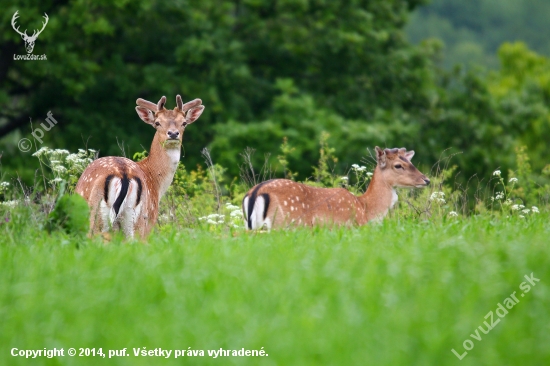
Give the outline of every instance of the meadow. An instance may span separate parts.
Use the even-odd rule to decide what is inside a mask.
[[[504,173],[497,169],[473,190],[454,181],[457,167],[444,160],[430,171],[431,186],[423,190],[400,190],[398,207],[381,223],[357,227],[321,227],[251,232],[244,229],[239,203],[247,187],[276,173],[294,178],[283,153],[279,158],[284,171],[256,170],[246,160],[240,181],[227,179],[223,167],[214,164],[205,150],[207,166],[188,171],[181,163],[169,191],[161,202],[159,223],[147,240],[126,239],[119,233],[90,237],[77,227],[78,219],[87,226],[87,210],[65,208],[73,226],[52,224],[52,214],[61,212],[59,197],[69,197],[82,170],[94,157],[95,150],[65,151],[44,148],[34,154],[42,167],[33,187],[16,180],[0,182],[0,289],[0,365],[92,365],[207,364],[296,365],[516,365],[541,365],[550,363],[548,312],[550,297],[548,186],[531,184],[528,156],[519,148],[517,170]],[[353,164],[344,176],[333,173],[334,150],[321,140],[321,157],[308,184],[320,186],[344,186],[356,194],[364,191],[372,176],[372,165]],[[28,359],[11,353],[58,348],[65,350],[63,357]],[[266,352],[264,356],[234,356],[219,350]],[[172,351],[163,356],[139,356],[143,351],[159,352]],[[66,353],[71,347],[78,352],[73,358]],[[135,161],[146,156],[138,152]]]
[[[237,229],[209,230],[207,225],[182,230],[168,225],[151,235],[147,243],[129,242],[115,234],[108,243],[100,237],[76,241],[63,232],[43,233],[30,219],[2,229],[0,240],[0,361],[2,365],[102,365],[199,364],[308,365],[541,365],[550,363],[548,312],[550,305],[548,254],[549,216],[543,213],[526,217],[495,218],[488,215],[437,220],[401,219],[397,214],[380,224],[354,228],[320,228],[252,233]],[[26,359],[9,355],[13,347],[20,349],[65,348],[100,348],[104,351],[128,348],[129,357],[67,357]],[[178,358],[134,357],[132,348],[172,350],[204,350],[205,356]],[[259,350],[263,347],[268,357],[208,357],[207,349]],[[477,341],[470,336],[485,320],[491,310],[494,314],[494,329]],[[515,291],[519,301],[498,323],[497,306]],[[522,298],[520,285],[531,272],[539,280]],[[460,362],[451,349],[462,355],[467,338],[475,345]]]
[[[550,365],[549,287],[550,171],[547,140],[550,135],[550,66],[547,19],[550,7],[536,0],[479,0],[466,5],[461,0],[267,1],[158,1],[142,0],[107,2],[75,0],[50,2],[16,1],[5,6],[0,27],[0,338],[0,365],[203,365]],[[88,205],[74,190],[83,170],[98,156],[123,156],[138,161],[147,157],[153,129],[136,119],[135,99],[157,100],[168,95],[167,108],[174,108],[174,95],[203,99],[204,115],[185,132],[181,159],[171,185],[160,203],[158,221],[149,238],[125,239],[118,233],[89,236]],[[374,175],[374,146],[415,149],[414,165],[432,181],[424,190],[400,191],[396,209],[380,223],[356,227],[322,227],[252,232],[245,230],[240,205],[244,194],[258,182],[283,177],[317,187],[342,187],[357,195],[363,193]],[[33,52],[43,61],[22,61],[30,52],[19,30],[42,29]],[[64,356],[25,358],[26,351],[49,351],[63,348]]]

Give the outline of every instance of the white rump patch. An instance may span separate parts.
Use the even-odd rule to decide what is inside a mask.
[[[117,177],[113,177],[109,184],[107,201],[102,200],[100,204],[100,210],[103,223],[102,229],[104,232],[108,231],[110,227],[119,226],[127,237],[133,237],[136,223],[138,221],[144,199],[141,200],[140,204],[136,207],[137,200],[138,186],[137,182],[132,179],[129,183],[127,192],[120,206],[117,214],[114,208],[114,204],[121,193],[121,188],[122,186],[121,179]]]
[[[246,196],[243,201],[243,209],[244,217],[245,227],[248,228],[248,208],[249,198],[250,197]]]
[[[263,196],[257,196],[252,212],[250,213],[251,225],[253,230],[257,229],[261,229],[265,226],[267,230],[271,230],[271,221],[269,218],[263,219],[263,215],[265,207],[265,200]]]

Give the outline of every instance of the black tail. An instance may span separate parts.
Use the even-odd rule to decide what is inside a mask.
[[[119,211],[122,203],[126,197],[127,194],[130,181],[126,175],[125,173],[121,179],[121,188],[119,196],[118,196],[113,205],[113,207],[117,216],[118,216]]]

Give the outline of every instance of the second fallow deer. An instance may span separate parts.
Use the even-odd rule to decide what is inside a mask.
[[[248,229],[277,228],[295,225],[302,226],[311,226],[316,224],[345,225],[353,224],[362,225],[372,220],[382,219],[395,204],[398,198],[395,188],[421,188],[426,186],[430,183],[429,179],[416,168],[411,161],[415,151],[408,151],[404,148],[384,149],[376,147],[377,165],[367,190],[364,194],[358,197],[343,188],[318,188],[284,179],[274,179],[259,184],[248,191],[243,200],[243,213]]]
[[[91,209],[90,225],[92,234],[107,231],[111,228],[121,229],[127,237],[133,237],[136,231],[142,237],[147,236],[157,220],[160,200],[172,182],[180,157],[182,139],[185,128],[199,118],[205,108],[199,98],[184,104],[178,94],[176,98],[177,106],[172,110],[165,109],[166,97],[163,96],[157,104],[138,98],[136,110],[141,119],[156,129],[148,157],[138,163],[123,157],[106,157],[98,159],[91,163],[82,174],[76,186],[76,192],[86,199]]]

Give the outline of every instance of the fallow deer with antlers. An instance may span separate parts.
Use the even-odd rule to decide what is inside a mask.
[[[11,22],[12,27],[22,38],[25,43],[25,46],[27,53],[32,53],[35,43],[36,39],[45,28],[47,24],[49,19],[47,14],[44,15],[45,21],[43,25],[41,30],[34,30],[33,34],[30,36],[27,35],[27,29],[23,32],[19,32],[19,26],[16,27],[16,21],[19,16],[17,10],[13,16]]]
[[[108,231],[110,228],[121,229],[127,237],[133,237],[136,231],[141,237],[147,236],[157,220],[160,200],[172,182],[180,157],[182,139],[185,128],[199,118],[205,108],[199,98],[184,104],[178,94],[176,98],[177,106],[172,110],[165,109],[166,97],[163,96],[157,104],[137,98],[136,112],[143,121],[153,126],[156,130],[148,157],[137,163],[124,157],[106,157],[98,159],[91,163],[82,174],[76,186],[76,192],[86,199],[91,209],[90,225],[92,234]]]
[[[398,198],[395,188],[421,188],[426,186],[431,182],[410,162],[415,152],[404,149],[381,149],[376,146],[377,165],[367,190],[364,194],[358,197],[343,188],[318,188],[284,179],[274,179],[259,184],[248,191],[243,200],[243,213],[248,229],[268,229],[293,225],[304,226],[312,226],[316,224],[343,225],[355,224],[361,226],[374,219],[382,219],[395,204]]]

